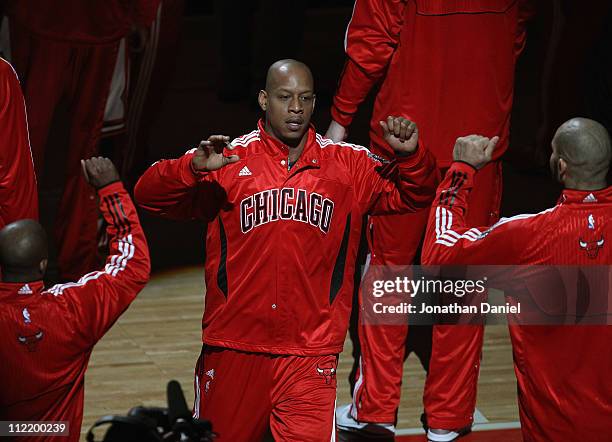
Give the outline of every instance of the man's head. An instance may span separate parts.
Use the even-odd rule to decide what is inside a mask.
[[[2,279],[6,282],[29,282],[42,279],[46,270],[48,255],[46,233],[39,223],[30,219],[25,219],[14,222],[4,227],[0,232],[0,266],[2,270]]]
[[[556,132],[552,142],[552,154],[550,158],[550,165],[553,176],[566,187],[582,190],[596,190],[606,186],[606,178],[610,164],[612,153],[610,138],[606,129],[596,121],[585,118],[573,118],[562,124]]]
[[[304,63],[290,59],[284,59],[276,62],[270,66],[267,74],[265,90],[260,91],[258,99],[260,107],[265,111],[266,131],[290,147],[297,147],[301,142],[307,130],[314,109],[315,99],[313,78],[310,70]]]

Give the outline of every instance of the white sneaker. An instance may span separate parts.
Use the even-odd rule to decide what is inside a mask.
[[[370,435],[390,436],[395,434],[395,427],[393,424],[381,423],[370,423],[357,421],[351,414],[352,404],[348,404],[336,408],[336,424],[339,430]]]
[[[454,431],[445,430],[441,430],[435,429],[436,430],[428,429],[427,434],[428,442],[451,442],[456,440],[462,434]]]

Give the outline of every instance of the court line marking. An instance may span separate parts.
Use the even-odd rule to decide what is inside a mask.
[[[479,424],[488,423],[489,421],[480,410],[476,408],[474,412],[474,424]]]

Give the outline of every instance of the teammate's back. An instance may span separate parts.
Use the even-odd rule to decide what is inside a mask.
[[[97,169],[88,168],[92,183],[99,183],[100,208],[108,225],[110,253],[103,270],[89,273],[76,282],[57,285],[47,290],[43,288],[42,275],[46,266],[46,239],[41,227],[32,220],[17,221],[0,231],[0,261],[3,272],[3,281],[0,285],[0,335],[4,337],[0,344],[0,390],[0,420],[69,421],[71,442],[79,439],[83,411],[84,375],[93,346],[125,310],[148,281],[150,265],[147,244],[134,207],[121,182],[99,178],[102,167],[113,167],[109,160],[95,159]],[[22,264],[28,262],[40,263],[39,267]]]
[[[559,127],[552,144],[551,169],[553,174],[565,187],[556,206],[534,215],[520,215],[502,220],[487,229],[471,227],[466,222],[468,196],[473,186],[476,173],[489,159],[495,142],[475,135],[458,139],[455,148],[455,161],[438,189],[423,249],[424,263],[430,264],[517,265],[529,276],[531,272],[551,272],[538,282],[531,278],[521,281],[516,277],[517,292],[510,291],[505,294],[521,304],[520,325],[510,325],[523,435],[525,441],[550,441],[609,440],[609,420],[612,415],[612,385],[608,380],[612,364],[612,327],[605,325],[612,314],[608,300],[612,254],[606,242],[612,231],[612,188],[605,185],[611,157],[610,138],[603,126],[591,120],[576,118]],[[451,404],[451,409],[460,407],[444,389],[444,372],[439,372],[436,379],[428,378],[425,393],[425,406],[428,417],[440,412],[438,403]],[[578,265],[584,277],[572,279],[556,266],[568,269]],[[558,272],[559,279],[548,279],[553,272]],[[430,440],[438,440],[435,433],[429,433]],[[551,314],[562,313],[556,322]],[[528,314],[542,311],[546,316]]]

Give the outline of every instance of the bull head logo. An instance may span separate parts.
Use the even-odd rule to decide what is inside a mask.
[[[595,259],[598,255],[600,247],[601,249],[604,245],[604,238],[602,234],[598,239],[592,240],[583,240],[582,236],[579,239],[579,244],[580,248],[584,250],[587,254],[588,258]]]
[[[596,223],[593,214],[589,214],[587,218],[587,225],[588,229],[584,236],[579,236],[579,247],[586,252],[588,258],[593,259],[597,258],[600,248],[604,247],[604,237],[602,233],[598,238],[595,232],[596,228]]]
[[[334,367],[321,367],[317,366],[316,370],[317,370],[318,375],[323,376],[325,379],[326,384],[330,384],[332,379],[336,376],[336,368]]]
[[[43,330],[38,330],[37,332],[29,335],[18,335],[17,339],[19,343],[25,345],[29,352],[33,352],[36,351],[38,343],[43,337]]]

